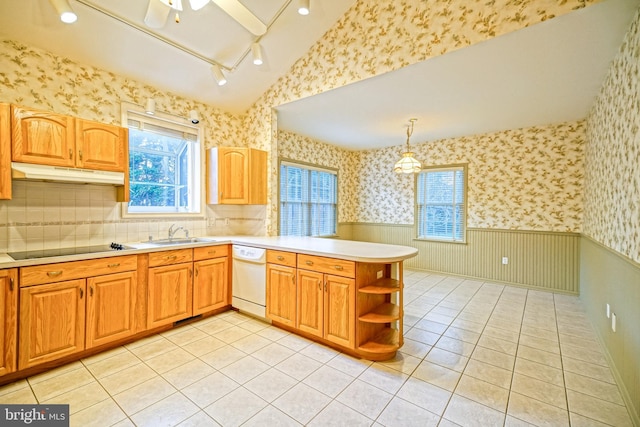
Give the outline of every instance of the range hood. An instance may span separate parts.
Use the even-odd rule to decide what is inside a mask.
[[[74,183],[112,185],[123,185],[125,178],[124,173],[120,172],[101,171],[73,168],[32,164],[11,162],[12,172],[12,179],[36,180]]]

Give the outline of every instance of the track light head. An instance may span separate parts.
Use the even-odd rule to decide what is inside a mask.
[[[148,114],[153,115],[155,114],[155,100],[151,98],[148,98],[146,102],[145,108],[145,112]]]
[[[73,23],[77,20],[77,16],[69,4],[68,0],[50,0],[50,2],[56,10],[59,16],[61,21],[67,24]]]
[[[190,110],[189,113],[189,118],[192,124],[197,124],[199,123],[199,119],[198,114],[196,110]]]
[[[305,16],[309,14],[310,13],[310,9],[309,4],[310,4],[310,0],[299,0],[298,13],[301,15]]]
[[[253,58],[253,64],[256,65],[262,65],[263,63],[262,53],[261,46],[258,42],[256,42],[251,45],[251,50]]]
[[[221,86],[225,85],[227,82],[227,80],[223,73],[219,65],[213,65],[212,67],[212,71],[215,79],[216,79],[218,85]]]

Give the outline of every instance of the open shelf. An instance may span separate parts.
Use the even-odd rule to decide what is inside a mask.
[[[390,278],[381,278],[370,284],[359,289],[358,291],[363,293],[376,294],[389,294],[400,291],[400,283],[398,280]]]
[[[399,346],[398,342],[398,331],[391,328],[384,328],[369,341],[359,346],[358,350],[364,353],[371,354],[384,354],[395,353]]]
[[[372,311],[371,311],[359,317],[359,320],[364,322],[371,323],[389,323],[398,320],[400,311],[398,306],[392,303],[384,303],[374,308]]]

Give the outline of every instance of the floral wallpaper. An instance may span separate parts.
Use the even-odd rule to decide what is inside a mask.
[[[597,2],[597,0],[522,0],[518,1],[502,0],[395,0],[391,1],[359,0],[309,51],[293,65],[290,71],[260,97],[244,118],[243,128],[246,132],[247,145],[264,149],[277,143],[271,136],[271,109],[276,106],[390,71],[544,21]],[[267,231],[274,234],[277,219],[277,205],[270,202]],[[277,186],[277,176],[272,176],[270,186]]]
[[[117,125],[121,125],[121,102],[125,101],[144,106],[147,98],[154,98],[157,110],[188,118],[188,113],[192,108],[198,111],[206,130],[205,139],[205,147],[225,145],[237,140],[241,122],[239,118],[211,106],[189,100],[113,73],[86,65],[82,65],[50,53],[9,40],[0,40],[0,102],[12,103]]]
[[[585,121],[547,125],[493,133],[414,144],[415,157],[426,166],[436,166],[467,163],[468,183],[468,227],[565,232],[580,232],[582,222]],[[279,132],[279,156],[339,168],[340,222],[353,222],[399,224],[414,224],[414,175],[395,174],[391,168],[404,151],[402,146],[357,152],[348,151],[287,132]]]
[[[585,200],[584,233],[636,262],[640,262],[640,10],[636,15],[617,56],[614,60],[596,101],[587,119],[587,142],[585,152]]]
[[[356,210],[358,197],[356,193],[357,189],[355,184],[359,178],[357,166],[357,152],[347,150],[287,131],[278,131],[278,157],[286,159],[309,163],[334,169],[338,169],[338,195],[339,201],[338,222],[353,222],[357,221]]]

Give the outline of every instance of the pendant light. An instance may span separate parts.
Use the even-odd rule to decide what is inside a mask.
[[[256,65],[261,65],[263,64],[263,60],[261,46],[258,42],[254,42],[251,46],[251,50],[253,58],[253,64]]]
[[[407,174],[420,172],[422,167],[420,162],[413,157],[414,153],[410,149],[410,143],[409,141],[414,129],[414,123],[418,120],[412,117],[409,121],[410,123],[407,127],[407,149],[405,153],[403,153],[402,158],[395,164],[394,169],[394,173],[403,173]]]
[[[225,85],[227,82],[226,78],[220,67],[220,66],[214,64],[211,69],[215,79],[218,85],[221,86]]]
[[[54,7],[60,18],[63,23],[69,24],[73,23],[77,20],[77,16],[69,4],[68,0],[49,0]]]
[[[304,16],[309,15],[310,11],[310,0],[299,0],[298,12],[299,14]]]

